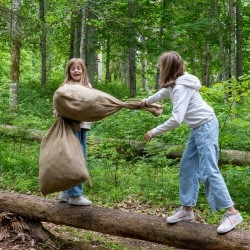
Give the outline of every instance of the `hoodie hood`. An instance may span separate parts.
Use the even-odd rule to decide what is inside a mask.
[[[186,86],[192,88],[196,90],[199,90],[201,87],[200,81],[196,76],[186,73],[185,74],[177,78],[175,83],[176,85],[178,84]]]

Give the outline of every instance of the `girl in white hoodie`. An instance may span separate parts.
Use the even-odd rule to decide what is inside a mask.
[[[145,141],[149,141],[154,137],[178,127],[184,121],[191,129],[190,135],[183,154],[180,164],[179,178],[180,182],[180,201],[181,207],[174,212],[173,215],[168,217],[166,223],[174,223],[184,220],[193,220],[194,218],[192,207],[196,206],[200,185],[200,181],[203,181],[207,199],[210,205],[212,211],[220,209],[226,209],[226,213],[217,229],[217,233],[224,233],[228,232],[237,226],[243,219],[240,214],[234,207],[234,203],[231,198],[224,180],[218,167],[218,156],[219,152],[218,143],[219,130],[218,121],[213,110],[202,98],[198,91],[201,86],[199,79],[195,76],[185,72],[184,62],[179,54],[173,51],[162,53],[158,60],[158,64],[160,71],[159,81],[161,89],[153,95],[141,101],[141,106],[144,107],[153,103],[158,102],[166,98],[170,98],[173,106],[171,117],[166,122],[147,132],[144,136]]]

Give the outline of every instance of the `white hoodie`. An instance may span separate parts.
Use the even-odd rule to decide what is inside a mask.
[[[169,98],[171,99],[173,107],[172,112],[172,116],[164,123],[158,126],[152,130],[154,137],[158,135],[176,128],[184,121],[192,128],[197,127],[212,119],[215,115],[213,110],[202,98],[198,91],[201,86],[199,79],[195,76],[187,73],[176,79],[175,86],[173,87],[163,88],[151,96],[146,99],[146,103],[149,105],[153,103],[158,102],[164,99]]]

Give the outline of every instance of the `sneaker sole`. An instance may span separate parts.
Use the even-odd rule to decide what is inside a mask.
[[[88,206],[92,205],[92,203],[88,204],[84,203],[86,204],[79,204],[67,202],[71,205],[80,206]]]
[[[66,199],[59,199],[59,202],[68,202],[68,200]]]
[[[234,226],[230,227],[228,230],[224,231],[223,230],[221,231],[217,229],[217,233],[224,234],[222,233],[226,233],[232,230],[233,229],[243,221],[243,218],[242,218],[236,222]]]
[[[191,219],[181,219],[173,221],[169,221],[167,220],[165,221],[169,224],[173,224],[181,221],[186,221],[193,222],[194,220],[194,218],[189,218]]]

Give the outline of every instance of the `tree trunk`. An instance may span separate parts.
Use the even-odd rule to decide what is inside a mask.
[[[241,5],[241,0],[236,0],[236,76],[238,81],[239,79],[239,77],[243,75],[243,67],[242,42],[242,13],[241,9],[242,3]]]
[[[71,13],[71,17],[70,30],[70,40],[69,55],[69,60],[74,57],[74,48],[75,32],[75,26],[74,15],[75,14]]]
[[[86,42],[87,36],[87,25],[86,14],[87,12],[86,7],[82,7],[82,22],[81,20],[82,24],[81,27],[82,27],[81,31],[81,35],[80,52],[80,56],[83,60],[85,63],[86,64],[87,53],[86,49],[86,45],[87,41]]]
[[[111,81],[110,63],[111,61],[111,51],[110,36],[108,36],[106,40],[106,70],[105,79],[105,83],[110,83]]]
[[[136,73],[135,56],[136,53],[135,48],[131,47],[129,47],[128,52],[128,78],[130,93],[130,97],[132,98],[136,96]]]
[[[223,40],[223,33],[224,35],[222,23],[223,25],[223,23],[220,19],[219,6],[219,2],[218,0],[214,0],[214,4],[215,16],[217,28],[219,44],[219,55],[221,63],[221,66],[222,70],[221,75],[217,81],[224,81],[228,79],[228,59],[226,47],[224,43],[226,42],[224,38]],[[226,34],[225,36],[227,37]]]
[[[84,43],[85,53],[86,55],[85,62],[87,69],[90,82],[94,87],[95,81],[94,83],[95,78],[95,74],[97,70],[97,57],[96,53],[95,34],[95,27],[93,23],[96,18],[96,17],[93,10],[95,9],[95,2],[91,1],[87,1],[87,2],[84,8],[85,8],[85,15],[82,17],[84,18],[83,23],[85,23],[85,27],[84,34],[82,34],[82,39],[85,39],[85,45]]]
[[[141,59],[141,85],[144,90],[148,89],[147,88],[147,81],[146,74],[147,66],[147,62],[146,58],[147,58],[146,54],[148,54],[144,51],[142,51],[140,61]],[[145,39],[141,34],[139,40],[141,44],[144,44],[145,43]]]
[[[20,23],[20,16],[21,0],[13,0],[12,3],[12,31],[11,44],[10,75],[10,91],[9,104],[10,110],[13,114],[18,112],[18,90],[19,86],[20,66],[20,54],[21,44]]]
[[[75,58],[79,58],[80,56],[81,39],[82,31],[82,9],[78,9],[80,10],[75,11],[75,15],[74,18],[75,22],[74,24],[75,28],[74,43],[74,50],[73,55]]]
[[[141,66],[141,70],[142,74],[141,75],[141,84],[143,89],[147,89],[147,81],[146,74],[147,62],[142,56]]]
[[[45,15],[44,0],[39,0],[40,21],[41,23],[41,36],[40,40],[41,48],[42,61],[41,74],[41,84],[43,87],[46,83],[47,77],[46,75],[47,71],[46,60],[47,62],[46,49],[46,26]]]
[[[128,73],[127,77],[127,81],[129,85],[130,93],[130,97],[135,97],[136,95],[136,52],[135,43],[136,45],[135,28],[133,22],[136,15],[136,10],[135,1],[131,0],[128,1],[129,7],[129,11],[128,15],[131,21],[130,26],[128,29],[129,32],[128,37],[128,44],[127,69],[128,69],[127,73]]]
[[[69,205],[68,203],[61,203],[57,201],[49,199],[16,193],[9,193],[0,190],[0,212],[4,211],[8,211],[37,221],[50,222],[57,224],[61,224],[112,235],[149,241],[176,247],[186,248],[184,249],[223,250],[227,249],[234,250],[243,250],[250,249],[250,232],[246,231],[242,231],[235,229],[224,235],[217,234],[215,225],[212,225],[188,222],[181,222],[170,225],[166,223],[164,218],[148,215],[132,213],[113,209],[104,208],[93,206],[84,206],[82,207]]]
[[[230,25],[230,51],[231,65],[230,70],[231,74],[231,77],[236,77],[236,1],[234,0],[229,0],[229,7]]]

